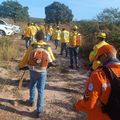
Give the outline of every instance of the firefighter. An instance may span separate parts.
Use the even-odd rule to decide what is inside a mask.
[[[63,55],[64,49],[65,51],[65,55],[67,58],[68,52],[68,47],[70,36],[69,30],[68,32],[65,28],[63,28],[61,34],[61,50],[60,55]]]
[[[80,47],[80,35],[77,30],[78,30],[78,27],[76,26],[74,26],[70,35],[69,51],[70,55],[70,68],[73,69],[74,68],[74,63],[75,65],[75,67],[78,68],[79,68],[78,63],[78,59]]]
[[[22,68],[27,65],[29,67],[30,73],[30,87],[29,100],[26,101],[26,104],[32,107],[35,103],[35,99],[36,87],[38,91],[37,108],[37,115],[38,119],[43,111],[44,101],[44,90],[47,77],[47,69],[48,65],[51,66],[53,66],[53,61],[55,61],[55,58],[52,52],[50,45],[49,45],[45,42],[44,41],[44,32],[41,30],[36,33],[35,37],[37,41],[34,41],[28,49],[23,57],[23,58],[20,62],[16,68],[16,71],[18,71]]]
[[[29,22],[28,24],[24,31],[23,36],[24,34],[25,45],[28,50],[29,45],[30,46],[32,38],[32,33],[31,24]]]
[[[102,32],[100,32],[97,37],[98,41],[98,43],[94,46],[92,51],[90,52],[89,56],[89,60],[91,64],[92,68],[92,70],[94,70],[98,68],[100,65],[101,67],[101,65],[100,61],[96,61],[95,58],[97,52],[99,48],[103,46],[104,45],[108,45],[108,43],[106,41],[106,33]]]
[[[54,42],[55,46],[55,49],[57,49],[59,44],[59,42],[61,39],[61,31],[59,26],[57,26],[53,33]]]
[[[76,111],[82,111],[87,112],[88,116],[88,120],[111,120],[107,113],[103,113],[102,108],[103,104],[107,104],[108,99],[110,94],[111,88],[110,81],[107,79],[109,78],[105,73],[101,67],[93,71],[92,72],[87,82],[85,93],[83,98],[82,96],[81,99],[76,102],[75,107]],[[120,62],[116,57],[116,53],[117,53],[114,47],[110,45],[105,45],[100,48],[99,48],[97,52],[96,57],[95,59],[100,61],[104,67],[105,66],[106,66],[112,69],[116,75],[116,76],[120,77]]]

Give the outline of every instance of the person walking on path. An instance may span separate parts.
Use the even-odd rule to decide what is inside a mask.
[[[31,24],[29,22],[28,25],[25,29],[23,34],[24,38],[23,38],[25,41],[25,45],[28,50],[29,45],[30,46],[32,39],[32,33]]]
[[[44,41],[44,32],[41,30],[36,33],[35,37],[37,41],[33,42],[26,52],[23,58],[16,68],[17,72],[18,71],[25,66],[28,65],[30,72],[30,85],[29,100],[26,101],[28,105],[33,106],[35,102],[35,93],[36,87],[38,92],[37,105],[37,117],[41,117],[40,116],[43,110],[44,102],[44,92],[45,84],[47,77],[47,69],[48,65],[51,66],[53,66],[53,61],[55,61],[55,58],[49,45],[45,42]]]
[[[72,30],[73,30],[71,34],[70,35],[69,51],[70,55],[70,68],[73,69],[74,68],[74,63],[75,65],[75,67],[78,68],[79,68],[78,62],[78,58],[80,51],[79,53],[80,49],[80,35],[77,30],[79,28],[76,26],[74,26]]]
[[[65,51],[65,55],[67,58],[68,52],[68,47],[70,36],[70,35],[69,31],[65,30],[65,28],[63,28],[61,34],[61,50],[60,55],[63,55],[64,49]]]
[[[59,42],[61,39],[61,31],[58,25],[57,28],[54,30],[53,35],[54,42],[55,46],[55,49],[57,49],[59,44]]]

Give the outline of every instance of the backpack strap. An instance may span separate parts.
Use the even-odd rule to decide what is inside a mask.
[[[115,75],[112,70],[108,67],[107,66],[103,66],[102,69],[104,72],[107,78],[109,79],[111,85],[113,78],[114,80]]]
[[[110,68],[106,66],[103,66],[101,67],[109,81],[112,88],[112,83],[114,78],[114,74]],[[100,101],[102,105],[101,109],[102,107],[102,112],[105,113],[106,113],[106,103],[105,105],[101,99],[98,100]],[[101,94],[102,94],[102,93],[101,92]]]

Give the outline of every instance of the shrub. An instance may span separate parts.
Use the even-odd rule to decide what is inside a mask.
[[[3,37],[5,38],[1,38],[0,41],[0,60],[3,61],[9,61],[17,55],[18,50],[17,50],[14,42],[8,37]]]

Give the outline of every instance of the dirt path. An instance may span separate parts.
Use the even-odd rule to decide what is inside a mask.
[[[43,113],[39,119],[40,120],[84,120],[86,119],[85,114],[81,113],[77,114],[79,113],[74,112],[73,106],[77,98],[78,99],[79,98],[81,93],[83,93],[84,89],[84,85],[86,81],[86,77],[81,75],[80,73],[85,73],[86,71],[83,67],[82,62],[79,71],[77,70],[71,70],[68,68],[69,64],[68,64],[69,59],[58,55],[58,49],[57,53],[55,50],[54,52],[56,55],[57,60],[59,64],[59,66],[55,68],[50,68],[48,71],[48,78],[46,83],[45,94],[45,102],[44,109]],[[29,86],[29,82],[24,82],[23,84],[23,88],[20,90],[17,89],[18,82],[17,82],[21,74],[20,72],[16,77],[14,68],[17,63],[15,62],[14,62],[12,63],[14,67],[10,69],[9,70],[3,69],[1,68],[0,70],[2,74],[0,78],[0,88],[1,92],[0,97],[0,120],[37,120],[35,117],[35,112],[34,114],[35,107],[31,108],[22,104],[20,100],[24,100],[28,99],[29,95],[29,91],[28,86]]]

